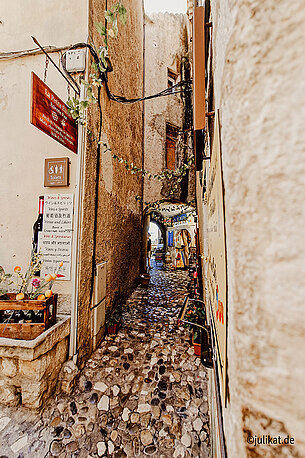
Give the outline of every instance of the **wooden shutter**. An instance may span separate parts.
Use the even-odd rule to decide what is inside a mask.
[[[178,128],[167,123],[166,128],[166,168],[171,170],[175,170],[176,166],[176,146],[178,134]]]

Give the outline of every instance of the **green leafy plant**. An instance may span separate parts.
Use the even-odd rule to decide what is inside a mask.
[[[196,340],[199,334],[198,332],[198,328],[195,324],[203,325],[205,321],[206,315],[205,310],[203,306],[198,304],[196,305],[192,305],[192,306],[185,314],[185,318],[184,316],[185,321],[188,321],[189,323],[184,323],[184,326],[192,329],[194,334],[194,340]],[[195,323],[193,324],[190,323]]]
[[[69,111],[73,119],[87,127],[86,116],[86,109],[93,103],[97,103],[97,98],[94,94],[94,87],[102,87],[103,83],[101,75],[109,70],[111,66],[108,55],[109,47],[109,38],[118,38],[118,19],[122,24],[126,24],[127,20],[127,10],[121,1],[117,1],[113,6],[106,10],[104,16],[107,23],[99,22],[95,23],[96,29],[102,39],[103,45],[95,48],[99,60],[92,63],[92,71],[87,82],[82,78],[82,82],[86,88],[87,92],[87,96],[84,100],[80,101],[76,98],[71,98],[67,103]],[[191,152],[183,162],[182,165],[175,170],[166,169],[159,173],[152,173],[130,162],[114,153],[112,153],[112,158],[123,165],[131,174],[139,174],[149,179],[156,179],[160,181],[166,180],[169,185],[168,193],[169,197],[173,197],[174,193],[178,190],[180,184],[190,168],[194,166],[194,156],[190,147],[184,144],[182,140],[183,133],[182,131],[178,141],[177,148],[182,148]],[[87,128],[89,138],[99,144],[103,143],[100,139],[96,138],[90,129]],[[104,153],[112,150],[104,144]]]
[[[106,319],[105,317],[106,325],[107,327],[112,326],[119,323],[121,320],[122,315],[122,311],[121,307],[117,307],[113,309],[107,309],[106,314]]]
[[[127,21],[127,10],[120,0],[105,11],[105,18],[109,25],[108,29],[103,22],[99,22],[95,23],[96,29],[103,41],[103,45],[97,48],[97,54],[100,61],[92,63],[92,72],[89,76],[88,82],[82,78],[81,82],[85,85],[88,94],[84,100],[80,101],[76,98],[72,98],[67,101],[67,105],[72,118],[77,122],[86,126],[86,117],[85,112],[91,103],[96,103],[97,99],[94,94],[94,87],[102,86],[103,82],[101,78],[101,73],[105,73],[111,66],[108,56],[108,36],[112,38],[117,38],[118,34],[118,18],[125,25]]]

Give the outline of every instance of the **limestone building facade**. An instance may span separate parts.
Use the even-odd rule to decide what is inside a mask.
[[[300,99],[304,90],[303,63],[300,51],[303,41],[301,24],[305,16],[305,9],[301,1],[294,2],[269,0],[259,3],[255,1],[214,1],[196,2],[205,11],[201,25],[205,38],[205,66],[207,79],[205,89],[205,111],[212,113],[206,120],[202,135],[205,140],[202,150],[198,147],[197,192],[204,293],[215,346],[215,365],[218,371],[211,370],[210,395],[212,456],[244,457],[249,456],[304,456],[305,446],[302,430],[304,423],[303,395],[304,363],[304,322],[301,318],[305,291],[299,280],[304,268],[303,222],[304,218],[304,189],[302,185],[305,165],[303,155],[305,139],[302,118],[304,107]],[[264,435],[285,438],[293,438],[289,445],[254,445],[255,436],[261,442]],[[205,155],[212,160],[203,160]]]
[[[144,57],[145,65],[144,84],[146,97],[158,93],[167,88],[173,87],[172,94],[167,96],[145,101],[144,106],[144,168],[152,174],[158,174],[165,169],[176,170],[184,164],[192,153],[192,105],[190,92],[181,92],[181,87],[174,86],[183,81],[190,81],[191,75],[190,71],[189,32],[189,23],[185,14],[162,13],[153,13],[145,16],[145,52]],[[171,194],[171,186],[169,180],[158,181],[158,179],[145,177],[144,184],[144,200],[150,203],[166,198],[175,198],[184,202],[190,200],[194,197],[194,172],[192,168],[186,175],[178,188]]]
[[[30,113],[32,95],[31,76],[32,71],[64,102],[75,95],[62,76],[33,43],[31,36],[36,38],[63,71],[62,59],[71,45],[81,43],[80,48],[85,50],[84,44],[103,45],[96,29],[96,22],[105,23],[104,11],[114,6],[115,2],[90,0],[71,2],[67,0],[47,3],[36,0],[3,3],[0,7],[0,39],[1,171],[0,199],[1,204],[0,251],[0,265],[8,272],[18,265],[25,270],[30,258],[34,223],[37,218],[39,196],[65,194],[73,197],[74,203],[70,280],[58,281],[54,289],[59,295],[58,314],[64,318],[64,343],[57,366],[69,358],[73,358],[75,371],[85,363],[104,331],[105,310],[129,293],[137,281],[140,249],[142,207],[135,195],[142,195],[142,177],[128,173],[111,155],[116,153],[131,162],[142,163],[142,134],[143,126],[141,105],[124,105],[109,100],[104,87],[101,88],[102,134],[102,145],[99,153],[93,137],[98,138],[101,119],[97,104],[88,109],[87,126],[93,134],[89,135],[86,127],[78,127],[78,155],[69,150],[30,123]],[[126,0],[127,22],[125,26],[119,22],[118,38],[109,37],[109,56],[113,71],[107,75],[110,92],[130,98],[143,96],[143,6],[141,0]],[[48,188],[44,186],[44,162],[46,158],[60,158],[64,156],[69,159],[70,177],[69,186]],[[70,74],[81,87],[81,78],[88,79],[92,69],[92,57],[87,49],[85,70]],[[96,295],[96,264],[107,266],[103,271],[103,297]],[[10,352],[11,343],[0,338],[1,357],[19,354],[17,350]],[[40,407],[43,396],[38,392],[39,399],[34,407]],[[101,305],[98,311],[91,306]],[[10,379],[8,375],[4,382],[9,384]],[[84,152],[80,163],[80,151]],[[71,328],[67,330],[71,319]]]

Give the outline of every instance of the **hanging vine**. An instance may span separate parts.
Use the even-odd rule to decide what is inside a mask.
[[[72,118],[79,123],[87,128],[88,137],[91,141],[96,142],[98,147],[102,144],[104,148],[103,153],[110,151],[113,159],[124,166],[126,170],[133,174],[139,174],[149,179],[156,179],[159,181],[167,180],[169,187],[168,191],[169,197],[173,197],[187,173],[194,163],[194,156],[191,148],[187,145],[182,145],[185,151],[189,149],[191,152],[180,167],[174,170],[166,169],[158,173],[153,173],[138,166],[124,158],[112,152],[111,148],[100,140],[100,133],[98,138],[94,134],[87,126],[86,111],[89,106],[96,103],[98,99],[94,93],[94,87],[100,89],[104,84],[108,95],[112,100],[123,103],[133,102],[143,100],[141,99],[132,99],[128,100],[118,96],[113,96],[110,92],[107,83],[106,72],[112,69],[108,54],[109,48],[109,38],[114,39],[118,37],[119,28],[118,23],[120,19],[122,24],[126,24],[127,18],[127,10],[121,1],[118,1],[110,8],[105,11],[105,23],[99,21],[95,25],[96,29],[102,39],[102,45],[96,49],[96,46],[87,45],[94,58],[92,65],[92,70],[87,81],[83,79],[81,81],[86,88],[86,96],[84,100],[80,100],[75,97],[68,100],[67,105]],[[183,91],[181,88],[185,82],[177,83],[177,90],[185,93],[190,92],[188,83]],[[169,95],[169,91],[165,90],[158,94],[150,97]],[[102,120],[100,118],[100,132]],[[185,138],[183,131],[181,136]],[[178,143],[178,147],[182,146]]]

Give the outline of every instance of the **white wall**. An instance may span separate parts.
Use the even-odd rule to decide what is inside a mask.
[[[10,60],[0,59],[0,207],[1,214],[0,223],[0,263],[7,271],[19,264],[24,270],[28,262],[31,248],[32,226],[38,215],[38,195],[50,193],[73,193],[75,188],[76,155],[66,148],[30,124],[31,90],[31,72],[33,71],[43,80],[45,57],[41,55]],[[0,11],[0,52],[17,51],[35,48],[31,35],[35,36],[42,45],[66,46],[87,39],[88,22],[87,1],[79,0],[61,0],[50,2],[35,0],[17,0],[10,2],[1,2]],[[70,172],[70,186],[61,188],[44,188],[44,159],[48,157],[69,157],[71,161]],[[67,101],[67,83],[50,62],[46,83],[62,100]],[[55,290],[69,295],[72,282],[59,282]],[[52,58],[58,63],[59,53],[51,53]]]

